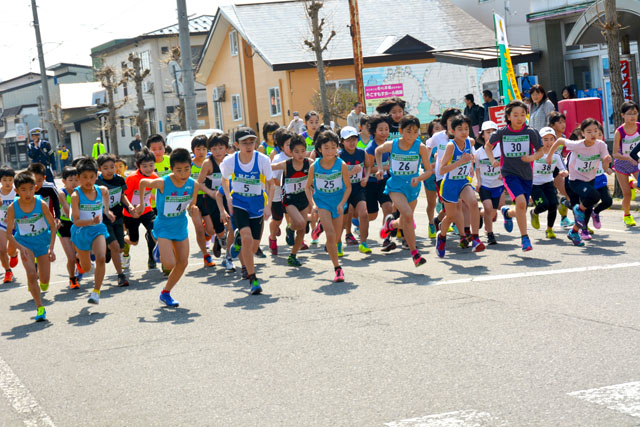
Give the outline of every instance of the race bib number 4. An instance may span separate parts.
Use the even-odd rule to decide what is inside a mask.
[[[16,221],[18,227],[18,231],[21,236],[26,237],[34,237],[39,235],[43,233],[47,230],[48,226],[44,217],[45,216],[41,214],[25,218],[17,218]]]
[[[164,206],[164,216],[169,217],[176,217],[180,215],[185,211],[189,204],[192,199],[192,195],[188,195],[176,196],[166,196]]]
[[[504,135],[502,143],[504,153],[506,157],[511,158],[516,158],[525,156],[530,153],[530,141],[528,135]]]
[[[391,168],[394,175],[406,176],[411,175],[415,175],[418,170],[420,157],[416,154],[417,155],[404,155],[392,153],[391,158]]]
[[[285,193],[289,195],[303,193],[307,179],[306,175],[301,177],[293,178],[285,178],[285,183],[284,187]]]
[[[336,172],[331,174],[316,174],[316,190],[325,193],[334,193],[340,191],[343,187],[342,176],[342,172]]]

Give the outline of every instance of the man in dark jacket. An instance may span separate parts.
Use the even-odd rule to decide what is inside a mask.
[[[470,137],[475,138],[475,136],[479,134],[480,127],[484,120],[484,109],[478,105],[474,104],[474,98],[473,94],[466,94],[465,97],[465,101],[466,107],[463,113],[466,116],[471,120],[472,126],[470,130]]]
[[[46,169],[45,177],[47,181],[53,183],[54,179],[52,169],[52,165],[55,165],[54,156],[54,152],[50,144],[47,140],[41,140],[40,138],[43,131],[40,127],[31,129],[30,134],[32,141],[28,146],[27,153],[28,157],[31,159],[31,163],[40,163],[44,165]]]
[[[142,146],[140,134],[136,134],[136,135],[134,140],[130,142],[129,146],[130,150],[136,153],[142,150]]]

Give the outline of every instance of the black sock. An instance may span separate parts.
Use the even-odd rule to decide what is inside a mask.
[[[471,232],[471,228],[469,227],[464,227],[464,231],[466,235],[470,234]]]
[[[335,267],[334,266],[334,271],[339,271],[337,270],[341,269],[341,266],[339,265]]]

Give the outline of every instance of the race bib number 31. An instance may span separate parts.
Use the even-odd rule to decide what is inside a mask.
[[[583,173],[588,173],[600,166],[600,154],[597,154],[588,156],[577,154],[576,165],[576,171]]]
[[[530,153],[530,141],[528,135],[504,135],[502,143],[505,156],[509,158],[514,158],[526,156]]]

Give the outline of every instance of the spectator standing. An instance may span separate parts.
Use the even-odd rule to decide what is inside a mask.
[[[539,130],[548,125],[549,116],[551,112],[555,111],[555,107],[552,102],[548,99],[547,94],[543,87],[538,84],[531,86],[530,92],[532,103],[529,121],[529,126],[537,130]]]
[[[106,150],[105,146],[102,142],[100,137],[97,137],[92,149],[92,157],[97,160],[97,159],[101,154],[105,154]]]
[[[58,150],[58,154],[60,161],[61,165],[61,169],[68,165],[69,161],[69,151],[65,144],[62,144]]]
[[[130,142],[129,147],[130,151],[133,151],[134,153],[135,154],[142,150],[142,144],[140,134],[136,134],[135,139]]]
[[[298,112],[294,110],[293,114],[293,118],[291,122],[289,124],[287,128],[290,132],[294,132],[296,134],[302,134],[303,131],[304,133],[304,123],[302,119],[300,117]]]
[[[479,134],[480,128],[484,120],[484,109],[478,105],[474,103],[474,98],[473,94],[466,94],[465,97],[465,101],[466,107],[464,110],[463,114],[468,117],[471,121],[470,137],[475,138],[475,136]]]
[[[347,117],[347,125],[352,127],[356,129],[360,129],[360,120],[364,115],[363,110],[363,106],[361,102],[356,102],[353,107],[354,107]]]
[[[483,123],[490,120],[489,109],[489,108],[494,106],[498,106],[498,102],[492,97],[492,92],[489,90],[484,90],[483,92],[483,96],[484,104],[483,102],[484,112],[484,116]]]
[[[44,165],[46,170],[45,173],[45,180],[52,183],[54,182],[52,167],[55,168],[54,153],[50,144],[47,140],[41,140],[40,138],[43,131],[41,128],[33,128],[30,132],[32,142],[28,145],[27,154],[32,163],[40,163]]]

